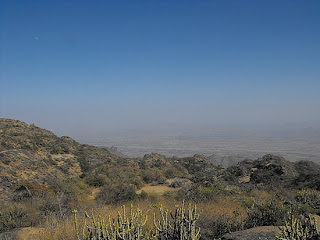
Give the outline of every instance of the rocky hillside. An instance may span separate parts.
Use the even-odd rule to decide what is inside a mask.
[[[30,183],[44,187],[48,187],[58,180],[81,177],[89,171],[99,165],[108,163],[114,165],[121,163],[132,164],[129,159],[119,157],[111,153],[106,149],[80,144],[67,136],[58,137],[49,131],[20,121],[8,119],[0,119],[0,198],[4,199],[10,197],[12,192],[18,186],[24,183]]]

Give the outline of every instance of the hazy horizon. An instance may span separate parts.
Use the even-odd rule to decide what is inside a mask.
[[[0,117],[18,119],[50,130],[59,135],[67,135],[83,141],[97,138],[121,137],[125,142],[125,137],[176,136],[182,133],[203,132],[220,129],[226,136],[234,130],[243,137],[256,134],[260,136],[283,129],[294,132],[307,128],[320,129],[320,27],[319,2],[287,1],[133,1],[103,1],[99,2],[77,1],[5,1],[0,2],[0,82]]]

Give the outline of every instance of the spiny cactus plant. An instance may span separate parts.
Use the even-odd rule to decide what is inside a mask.
[[[319,191],[312,189],[305,189],[297,192],[296,200],[301,203],[304,204],[305,204],[316,210],[320,211],[320,191]]]
[[[77,220],[77,212],[73,211],[74,215],[75,225],[77,237],[80,240],[116,240],[131,240],[150,239],[146,233],[143,229],[147,221],[147,216],[143,216],[142,211],[138,208],[134,213],[132,205],[131,206],[129,216],[127,216],[126,210],[125,206],[122,206],[122,212],[118,211],[116,220],[109,216],[107,224],[104,219],[99,215],[96,219],[92,209],[91,216],[85,211],[85,221],[82,232],[82,236],[80,237]],[[91,222],[88,224],[88,220]]]
[[[85,221],[80,235],[77,216],[77,211],[73,210],[76,235],[77,240],[147,240],[145,239],[153,240],[196,240],[200,239],[200,229],[197,229],[195,224],[199,217],[196,206],[193,208],[189,204],[189,209],[186,210],[183,203],[181,207],[176,207],[175,211],[171,212],[163,209],[162,205],[159,205],[160,219],[157,219],[154,213],[154,227],[149,228],[145,227],[148,219],[139,208],[134,212],[132,205],[128,217],[124,206],[122,207],[122,211],[118,212],[116,220],[109,216],[107,223],[100,215],[96,219],[92,211],[90,216],[86,211],[85,216]]]
[[[193,209],[190,203],[187,211],[184,206],[184,201],[181,207],[176,207],[174,213],[170,213],[171,221],[168,219],[168,215],[169,211],[163,209],[161,204],[159,208],[161,218],[160,220],[156,220],[154,213],[154,223],[156,235],[159,239],[178,240],[195,240],[200,239],[200,229],[196,229],[195,223],[199,218],[199,214],[195,205]]]
[[[276,239],[281,240],[319,240],[320,238],[320,230],[318,226],[317,225],[315,218],[310,216],[302,217],[298,218],[292,215],[289,218],[289,220],[285,222],[285,226],[281,227],[281,231],[277,236],[276,234]]]

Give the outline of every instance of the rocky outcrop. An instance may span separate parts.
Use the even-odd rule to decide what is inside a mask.
[[[281,157],[268,154],[256,160],[247,160],[240,162],[234,166],[227,168],[222,177],[229,183],[234,184],[239,184],[244,187],[265,187],[272,186],[277,187],[296,188],[300,189],[305,188],[317,188],[320,182],[320,166],[312,162],[305,161],[296,163],[288,161],[282,157]]]

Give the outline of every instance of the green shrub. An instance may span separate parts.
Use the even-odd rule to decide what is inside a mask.
[[[252,200],[251,207],[250,205],[247,209],[248,218],[246,226],[247,228],[261,226],[270,226],[275,225],[275,226],[279,225],[283,223],[286,216],[286,211],[283,205],[279,204],[274,198],[266,199],[258,199],[252,198]]]
[[[153,170],[149,169],[148,170],[144,170],[142,173],[142,178],[145,183],[160,182],[158,183],[162,182],[166,182],[165,181],[164,175],[163,177],[161,171],[157,170]]]
[[[219,184],[210,184],[206,186],[207,185],[199,184],[193,184],[191,188],[188,193],[188,197],[189,199],[197,202],[202,201],[206,201],[211,200],[224,193],[225,193],[223,186],[222,186]]]
[[[4,232],[10,230],[14,228],[26,227],[27,226],[32,226],[40,222],[40,213],[37,209],[32,206],[28,204],[14,203],[15,204],[6,205],[2,205],[0,208],[0,232]]]
[[[239,212],[238,211],[234,211],[232,215],[224,214],[220,216],[213,220],[211,215],[204,212],[201,217],[200,222],[201,230],[201,234],[203,237],[203,239],[213,239],[227,233],[243,230],[245,228],[246,220],[243,215]]]
[[[100,187],[106,184],[108,179],[107,178],[105,175],[99,174],[93,174],[86,177],[86,182],[91,186]]]
[[[136,190],[136,186],[132,184],[126,183],[113,183],[109,182],[108,184],[105,184],[102,188],[101,192],[98,194],[97,199],[104,204],[110,204],[123,203],[134,199],[137,197]]]

